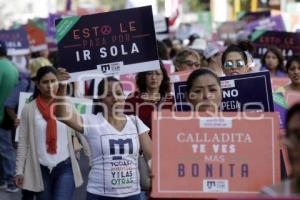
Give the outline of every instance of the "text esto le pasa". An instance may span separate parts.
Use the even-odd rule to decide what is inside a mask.
[[[129,43],[131,40],[131,36],[129,33],[136,31],[135,21],[131,21],[126,24],[122,23],[119,24],[119,34],[111,35],[111,27],[106,25],[102,26],[96,26],[88,28],[78,29],[73,29],[73,40],[82,40],[82,47],[87,48],[100,47],[99,51],[101,58],[106,58],[107,56],[111,56],[115,57],[120,55],[135,54],[140,52],[137,45],[134,41],[128,46],[125,47],[124,42]],[[82,61],[91,60],[91,55],[90,50],[86,49],[80,51],[76,51],[76,62]]]

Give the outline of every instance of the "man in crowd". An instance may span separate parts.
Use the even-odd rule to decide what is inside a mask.
[[[0,100],[0,167],[1,171],[0,184],[0,189],[6,189],[7,192],[17,192],[18,190],[15,185],[13,180],[15,168],[15,152],[12,144],[11,137],[11,132],[2,128],[5,120],[4,103],[6,99],[11,92],[15,87],[18,81],[18,71],[17,69],[7,57],[7,51],[5,43],[2,41],[0,41]]]

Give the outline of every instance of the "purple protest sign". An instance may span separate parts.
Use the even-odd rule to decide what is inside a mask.
[[[242,30],[245,23],[244,21],[229,21],[222,23],[219,27],[217,31],[219,41],[220,40],[222,40],[227,41],[227,40],[231,41],[235,41],[237,38],[237,33]]]
[[[58,49],[61,66],[66,66],[67,70],[71,73],[71,80],[86,79],[90,79],[96,76],[109,76],[126,74],[159,69],[160,65],[158,59],[155,32],[154,28],[152,10],[151,6],[142,7],[129,9],[109,12],[90,15],[69,17],[56,20],[56,37],[58,44]]]
[[[286,102],[284,97],[282,93],[273,93],[274,110],[279,113],[280,119],[280,127],[281,129],[285,129],[286,128],[285,126],[285,122],[286,114],[288,107],[287,102]]]
[[[300,33],[286,32],[276,31],[272,31],[256,30],[251,36],[251,40],[253,43],[255,47],[254,57],[257,58],[261,58],[270,46],[276,46],[282,50],[282,54],[286,59],[290,57],[295,54],[300,54]]]
[[[7,51],[8,55],[12,56],[17,55],[24,55],[29,53],[29,43],[27,37],[27,33],[23,27],[21,27],[17,29],[5,30],[0,30],[0,40],[5,41],[7,47]]]
[[[46,38],[48,44],[48,48],[50,51],[55,50],[57,50],[56,32],[55,25],[55,20],[61,18],[61,15],[59,14],[49,14],[48,20],[47,21]]]
[[[281,15],[276,15],[278,16],[275,16],[264,19],[257,20],[249,23],[245,24],[244,29],[247,31],[251,32],[255,30],[266,30],[281,31],[285,31],[285,26]]]
[[[252,21],[254,21],[265,18],[270,17],[271,13],[270,10],[265,10],[267,11],[250,12],[243,12],[239,13],[238,18],[239,22],[240,21],[242,20],[247,22],[248,23]]]
[[[46,32],[47,40],[47,42],[49,37],[49,40],[57,42],[56,41],[56,33],[55,24],[55,20],[60,18],[63,17],[59,14],[57,13],[55,14],[49,14],[48,20],[47,23],[47,28]]]

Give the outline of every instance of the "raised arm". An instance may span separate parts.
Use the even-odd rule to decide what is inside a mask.
[[[59,81],[60,81],[59,86],[59,88],[56,99],[56,109],[55,114],[58,120],[64,123],[76,131],[83,133],[83,122],[82,118],[78,112],[74,109],[71,102],[67,100],[66,94],[67,90],[67,84],[63,82],[67,80],[70,78],[70,77],[68,73],[65,69],[61,68],[58,68],[58,72],[57,76]]]

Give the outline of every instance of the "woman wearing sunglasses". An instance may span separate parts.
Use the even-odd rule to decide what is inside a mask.
[[[247,56],[246,52],[242,50],[239,46],[234,45],[230,45],[223,53],[222,58],[222,65],[223,63],[222,69],[226,76],[241,74],[243,74],[247,73],[251,71],[249,66],[247,64]]]
[[[269,187],[264,187],[261,192],[265,195],[275,197],[293,197],[297,196],[299,199],[300,193],[300,122],[299,124],[300,118],[300,102],[291,107],[287,113],[286,118],[286,134],[283,138],[282,142],[286,145],[288,153],[289,160],[291,165],[291,173],[290,177],[279,184]]]
[[[199,54],[195,51],[190,49],[185,49],[178,53],[173,62],[174,62],[175,70],[178,71],[194,70],[198,68],[200,68],[200,58]]]

